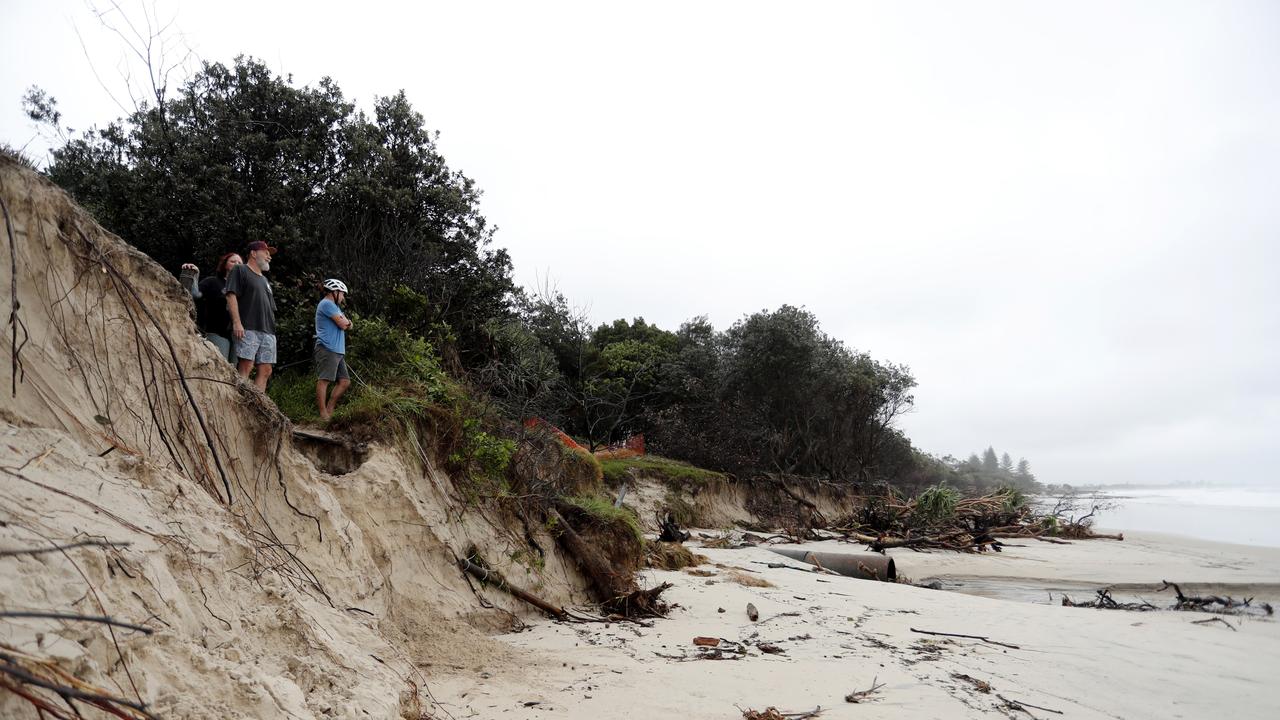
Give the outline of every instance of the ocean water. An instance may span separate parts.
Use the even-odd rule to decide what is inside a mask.
[[[1261,488],[1199,487],[1113,490],[1104,493],[1117,503],[1116,507],[1098,513],[1095,528],[1116,531],[1144,531],[1174,534],[1207,540],[1257,546],[1280,547],[1280,490]]]

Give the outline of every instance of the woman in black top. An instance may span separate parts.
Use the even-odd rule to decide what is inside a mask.
[[[204,337],[217,347],[221,355],[233,363],[231,336],[231,321],[223,291],[226,278],[233,267],[244,262],[238,253],[227,253],[219,259],[214,274],[203,279],[197,285],[198,269],[194,264],[183,264],[180,280],[189,291],[195,301],[197,313],[197,324]]]

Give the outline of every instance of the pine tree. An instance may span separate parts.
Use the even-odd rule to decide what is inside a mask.
[[[1029,463],[1025,458],[1021,458],[1017,464],[1014,475],[1019,482],[1028,484],[1036,482],[1035,477],[1030,470]]]
[[[982,463],[983,471],[990,474],[995,474],[999,468],[999,461],[993,447],[989,446],[984,452],[982,458]]]
[[[1013,462],[1011,456],[1006,452],[1001,455],[1000,460],[1000,469],[1005,473],[1012,474],[1014,470]]]

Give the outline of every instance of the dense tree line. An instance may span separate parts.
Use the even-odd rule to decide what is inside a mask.
[[[864,483],[899,476],[915,464],[916,452],[892,423],[911,406],[914,381],[906,367],[881,363],[823,333],[814,314],[792,306],[752,314],[719,332],[704,318],[694,318],[673,332],[649,324],[642,318],[590,327],[560,294],[525,302],[519,317],[504,331],[512,350],[490,368],[491,392],[506,401],[513,414],[539,413],[596,447],[621,440],[631,433],[644,433],[655,450],[702,466],[739,474],[776,473]]]
[[[932,484],[940,479],[989,475],[989,469],[948,464],[919,453],[893,422],[911,407],[914,380],[906,367],[880,362],[823,333],[813,313],[791,306],[750,314],[722,331],[700,317],[667,331],[638,318],[594,326],[559,293],[527,293],[514,286],[508,253],[492,245],[493,231],[479,211],[480,192],[472,180],[448,167],[423,119],[402,93],[376,99],[371,116],[355,108],[331,79],[300,88],[254,59],[238,58],[231,66],[208,62],[175,91],[106,126],[67,140],[56,149],[46,173],[96,215],[100,222],[171,269],[192,260],[209,269],[218,256],[260,238],[283,248],[271,270],[280,307],[281,364],[304,359],[319,278],[343,276],[353,284],[352,305],[361,316],[381,319],[387,331],[429,340],[452,370],[515,420],[541,416],[596,447],[644,432],[654,450],[700,465],[745,476],[777,472],[849,483]],[[56,100],[33,90],[26,105],[33,119],[57,125]]]

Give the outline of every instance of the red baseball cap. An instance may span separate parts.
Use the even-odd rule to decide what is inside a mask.
[[[270,246],[265,241],[253,241],[248,244],[247,248],[250,252],[266,250],[269,254],[273,255],[278,252],[278,248]]]

